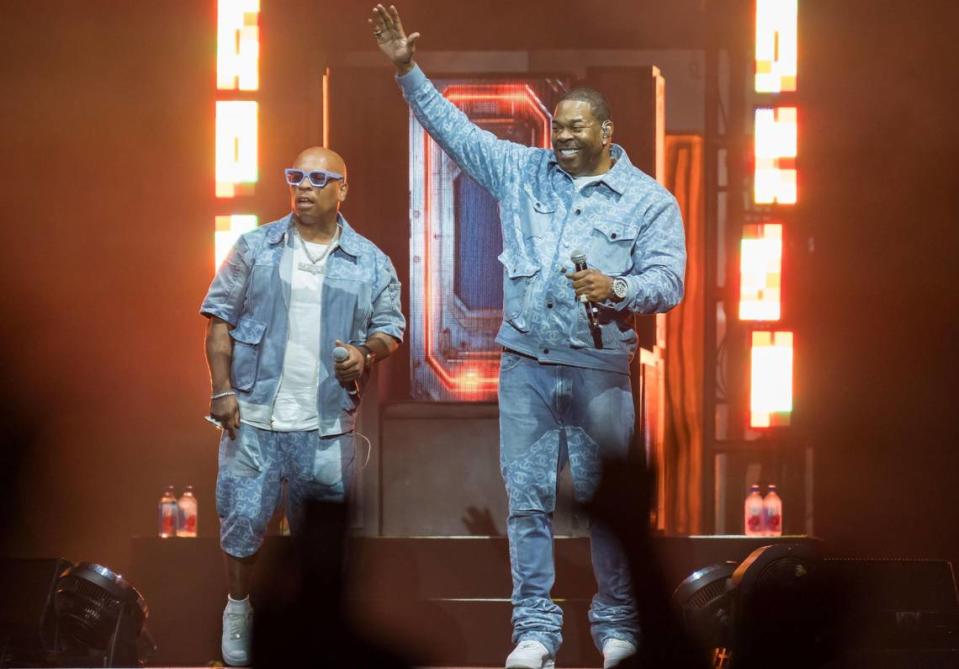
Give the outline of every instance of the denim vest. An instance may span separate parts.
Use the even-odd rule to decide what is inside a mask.
[[[279,388],[288,338],[294,235],[290,234],[292,214],[241,236],[217,272],[200,309],[200,314],[220,318],[231,325],[230,335],[233,340],[231,381],[240,405],[241,418],[264,424],[271,424],[274,401]],[[334,376],[332,353],[336,339],[356,345],[363,344],[373,332],[382,332],[402,342],[406,322],[400,308],[400,284],[390,259],[371,242],[354,231],[340,215],[341,232],[338,242],[327,258],[321,297],[321,339],[317,342],[320,363],[328,373],[318,388],[319,431],[324,437],[353,430],[359,396],[349,394]]]

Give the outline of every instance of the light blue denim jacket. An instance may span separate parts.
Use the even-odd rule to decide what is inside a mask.
[[[250,419],[259,424],[270,424],[282,371],[288,336],[293,255],[292,214],[241,236],[217,272],[200,309],[201,314],[220,318],[234,327],[229,331],[234,343],[230,380],[240,403],[241,419]],[[320,361],[327,373],[318,390],[319,431],[324,436],[352,431],[359,397],[349,395],[334,375],[332,353],[336,338],[355,345],[364,343],[373,332],[382,332],[402,342],[406,322],[400,304],[400,284],[390,259],[371,242],[354,231],[340,215],[341,232],[337,245],[328,256],[322,290],[321,337],[318,343]]]
[[[500,139],[476,126],[454,105],[444,98],[417,66],[397,79],[403,94],[420,123],[450,157],[498,200],[503,234],[503,251],[499,258],[504,267],[504,319],[497,336],[497,343],[547,362],[626,373],[638,343],[631,313],[667,312],[682,299],[686,257],[684,229],[676,200],[663,186],[631,164],[623,148],[613,145],[614,166],[602,178],[579,191],[549,149],[529,147]],[[570,255],[577,249],[586,253],[588,265],[611,277],[623,276],[628,285],[626,300],[599,306],[603,348],[595,349],[582,303],[577,302],[567,272],[571,271]]]

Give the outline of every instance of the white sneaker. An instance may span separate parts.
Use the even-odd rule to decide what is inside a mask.
[[[611,638],[606,640],[603,645],[604,669],[608,669],[617,666],[624,660],[637,652],[637,646],[627,641],[615,638]]]
[[[533,640],[522,640],[508,656],[505,665],[506,669],[554,669],[555,663],[548,650],[541,642]]]
[[[221,642],[221,653],[225,664],[233,666],[248,666],[251,659],[250,654],[253,611],[247,600],[245,607],[234,606],[235,602],[228,603],[223,614],[223,622]]]

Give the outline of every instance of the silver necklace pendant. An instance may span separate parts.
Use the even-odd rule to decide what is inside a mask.
[[[320,264],[319,266],[303,262],[298,263],[299,269],[315,275],[321,275],[325,273],[324,267]]]

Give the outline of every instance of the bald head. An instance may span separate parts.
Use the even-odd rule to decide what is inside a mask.
[[[291,209],[301,225],[335,229],[337,213],[341,204],[346,200],[348,189],[346,178],[347,172],[345,162],[341,156],[332,150],[317,146],[308,148],[301,152],[294,161],[293,168],[307,173],[316,172],[335,172],[343,178],[328,179],[322,187],[313,186],[310,178],[303,178],[299,185],[290,185]]]
[[[318,146],[314,146],[304,150],[296,157],[293,167],[306,170],[321,170],[337,172],[345,177],[347,173],[345,162],[341,156],[336,152],[326,148]]]

